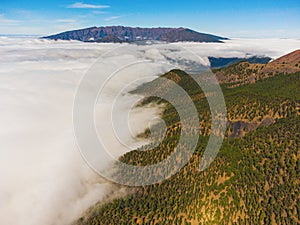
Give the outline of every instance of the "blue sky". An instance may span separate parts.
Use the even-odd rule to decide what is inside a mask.
[[[206,32],[231,37],[245,37],[300,38],[300,0],[254,0],[250,1],[244,0],[233,0],[229,1],[215,0],[204,1],[152,0],[84,0],[80,1],[64,0],[40,1],[34,0],[29,1],[23,0],[1,0],[0,5],[0,34],[35,34],[44,35],[61,32],[67,30],[95,26],[117,25],[151,27],[163,26],[166,27],[187,27],[202,32]]]

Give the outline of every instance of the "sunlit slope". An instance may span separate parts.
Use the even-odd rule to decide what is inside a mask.
[[[191,161],[172,178],[159,184],[138,188],[137,193],[122,199],[118,199],[101,207],[95,207],[90,215],[80,219],[77,224],[225,224],[296,224],[300,223],[299,212],[300,199],[299,194],[300,180],[299,176],[300,170],[300,116],[300,73],[285,75],[279,75],[250,84],[232,88],[222,86],[228,111],[228,128],[226,137],[222,147],[216,159],[205,172],[199,172],[199,163],[210,132],[210,113],[208,104],[201,90],[185,72],[174,70],[163,76],[174,81],[183,87],[193,100],[199,113],[201,133],[197,149]],[[174,150],[180,136],[180,119],[172,106],[160,99],[154,97],[145,99],[140,105],[148,104],[153,102],[165,104],[165,110],[162,116],[165,120],[168,126],[165,140],[157,140],[160,144],[154,149],[149,145],[138,149],[147,151],[133,151],[121,157],[122,161],[134,165],[150,165],[168,157]],[[160,90],[154,81],[139,88],[136,92],[145,93],[150,90]]]
[[[292,52],[270,62],[266,64],[255,63],[251,63],[246,61],[236,63],[225,68],[217,69],[213,69],[220,83],[226,84],[227,87],[234,87],[250,83],[254,83],[262,79],[264,79],[278,75],[283,74],[288,74],[295,73],[300,71],[300,49]]]

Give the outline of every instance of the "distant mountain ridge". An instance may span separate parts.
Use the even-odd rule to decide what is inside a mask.
[[[218,57],[220,58],[212,57],[208,57],[209,60],[211,65],[211,68],[217,69],[218,68],[224,68],[237,63],[244,62],[242,61],[254,64],[255,63],[262,64],[266,64],[272,60],[272,58],[265,56],[253,56],[249,58],[237,58],[239,57],[226,58]]]
[[[61,33],[49,36],[44,37],[42,38],[57,40],[76,40],[86,42],[110,42],[114,43],[121,42],[128,42],[145,41],[152,40],[150,41],[176,42],[216,42],[220,43],[223,40],[227,40],[228,38],[221,37],[209,34],[201,33],[195,31],[187,28],[161,28],[163,27],[153,28],[127,27],[120,26],[109,26],[105,27],[92,27],[83,29],[68,31]]]

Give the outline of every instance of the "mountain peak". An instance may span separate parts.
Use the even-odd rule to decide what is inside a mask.
[[[283,73],[292,73],[296,72],[300,70],[300,50],[296,50],[279,58],[267,64],[265,68],[264,67],[263,72]]]
[[[282,56],[279,58],[271,62],[270,64],[273,63],[273,64],[276,63],[300,63],[300,49],[296,50],[283,56]]]

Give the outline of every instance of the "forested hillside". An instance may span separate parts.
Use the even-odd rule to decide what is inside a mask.
[[[208,169],[204,171],[199,171],[199,163],[210,134],[210,113],[208,104],[202,92],[188,75],[182,71],[174,70],[162,76],[174,81],[183,87],[193,100],[198,110],[200,121],[200,137],[197,149],[191,161],[173,177],[159,184],[137,188],[136,192],[122,199],[117,199],[105,205],[94,207],[89,215],[81,218],[77,223],[89,225],[104,224],[230,224],[300,224],[300,218],[300,120],[300,73],[288,74],[279,74],[273,77],[257,81],[253,84],[248,84],[235,87],[229,87],[224,83],[222,87],[228,111],[228,127],[225,140],[217,157]],[[162,116],[168,126],[165,140],[157,140],[160,144],[154,149],[149,145],[120,157],[121,161],[134,165],[149,165],[160,161],[166,158],[173,152],[180,135],[181,126],[175,109],[165,101],[155,97],[145,98],[141,105],[145,105],[154,102],[166,105]],[[138,88],[134,93],[142,93],[147,94],[148,90],[160,91],[154,81]]]

